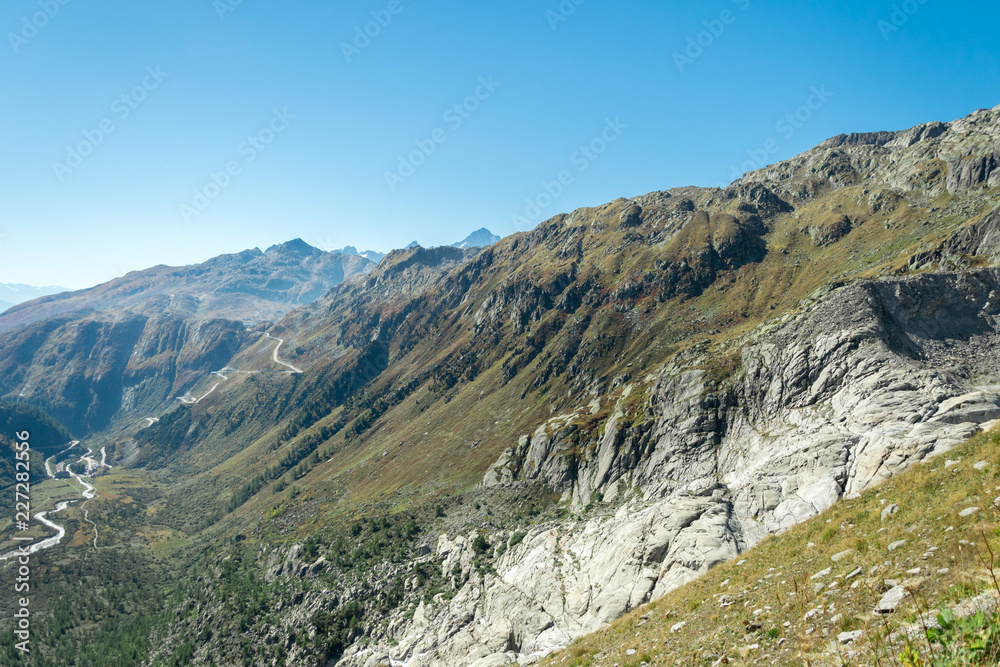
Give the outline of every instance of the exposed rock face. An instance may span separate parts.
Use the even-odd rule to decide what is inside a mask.
[[[902,131],[841,135],[828,140],[816,148],[788,161],[747,174],[738,182],[765,184],[777,189],[777,194],[786,200],[789,195],[812,196],[824,187],[863,184],[883,197],[892,192],[902,193],[918,189],[931,196],[964,191],[983,186],[996,187],[1000,182],[1000,159],[996,148],[1000,145],[1000,127],[997,123],[998,110],[979,110],[967,117],[948,123],[933,122]]]
[[[447,573],[457,564],[471,579],[449,603],[420,606],[411,625],[399,625],[398,646],[388,654],[416,665],[462,665],[489,657],[542,655],[569,642],[572,638],[598,629],[626,610],[669,591],[737,553],[728,508],[718,489],[695,486],[667,501],[639,509],[635,503],[625,505],[610,519],[535,531],[523,543],[501,557],[497,565],[498,576],[482,576],[472,570],[470,541],[459,535],[453,543],[443,535],[437,551]],[[379,664],[349,661],[345,664]]]
[[[841,497],[853,495],[972,436],[983,424],[1000,417],[1000,357],[1000,269],[856,283],[836,289],[744,347],[741,366],[727,378],[710,378],[703,369],[668,366],[647,379],[640,417],[627,408],[638,383],[623,395],[598,440],[585,438],[580,423],[590,409],[552,419],[502,455],[483,481],[488,486],[535,480],[563,492],[578,510],[603,494],[603,502],[622,502],[614,515],[536,529],[496,562],[496,576],[470,571],[469,538],[441,539],[437,554],[447,569],[459,565],[471,577],[451,601],[423,607],[411,622],[396,621],[391,632],[398,646],[346,656],[343,665],[374,665],[384,658],[413,666],[522,663],[595,629],[633,607],[660,596],[763,539],[827,509]]]
[[[953,233],[946,242],[936,248],[914,255],[910,260],[910,269],[917,270],[931,267],[964,268],[970,266],[972,258],[978,257],[995,263],[1000,260],[1000,208],[997,208],[981,219]]]
[[[845,236],[854,228],[851,221],[847,216],[841,215],[831,220],[817,225],[811,226],[808,230],[814,243],[821,246],[831,245]]]
[[[1000,155],[993,154],[982,156],[974,156],[963,159],[949,161],[948,166],[948,188],[950,192],[957,192],[975,187],[984,183],[991,187],[1000,186]]]

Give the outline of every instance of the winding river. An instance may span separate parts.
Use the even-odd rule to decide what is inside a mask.
[[[41,511],[34,514],[33,518],[49,528],[56,531],[55,535],[33,543],[24,551],[19,549],[0,555],[0,561],[50,548],[59,544],[67,533],[64,527],[50,520],[48,516],[62,511],[79,500],[84,500],[84,507],[88,501],[97,497],[95,487],[83,480],[92,477],[93,473],[103,467],[109,467],[106,462],[106,452],[104,447],[101,448],[101,461],[99,465],[91,456],[93,450],[89,449],[75,461],[57,465],[54,472],[50,465],[51,461],[78,446],[80,441],[72,441],[66,449],[45,460],[45,470],[48,477],[54,479],[56,474],[64,470],[82,486],[81,497],[59,502],[53,510]],[[84,509],[84,519],[95,528],[94,546],[97,547],[97,525],[89,519],[88,512]],[[84,474],[78,474],[73,471],[72,466],[81,462],[85,467]]]

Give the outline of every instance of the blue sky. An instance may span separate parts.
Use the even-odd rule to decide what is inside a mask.
[[[681,185],[726,185],[747,162],[783,160],[841,132],[901,129],[932,120],[951,120],[999,103],[1000,8],[994,3],[850,1],[817,5],[786,1],[722,0],[701,3],[516,0],[470,3],[399,0],[348,1],[182,0],[160,3],[113,0],[8,0],[0,11],[0,88],[4,93],[0,131],[0,281],[85,287],[154,264],[178,265],[298,237],[326,249],[348,245],[385,251],[417,239],[425,246],[452,243],[482,225],[505,236],[563,211]]]

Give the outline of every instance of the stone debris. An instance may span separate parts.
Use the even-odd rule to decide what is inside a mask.
[[[891,552],[897,549],[906,544],[907,541],[905,539],[901,540],[895,541],[888,545],[887,550]]]
[[[898,512],[899,508],[898,504],[893,503],[884,508],[881,513],[881,521],[885,521],[885,520]]]
[[[970,516],[975,513],[979,511],[979,507],[969,507],[959,512],[959,516],[963,518]]]

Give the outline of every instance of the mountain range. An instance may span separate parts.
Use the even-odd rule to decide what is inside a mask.
[[[133,651],[143,664],[470,665],[533,664],[644,605],[679,591],[785,533],[968,441],[1000,421],[1000,111],[998,106],[949,123],[929,122],[907,130],[839,135],[787,161],[749,173],[724,188],[679,187],[557,215],[534,229],[498,240],[484,229],[452,247],[396,249],[375,262],[352,253],[324,253],[299,241],[218,258],[196,267],[149,269],[85,291],[37,299],[0,315],[0,395],[54,418],[92,450],[104,449],[112,466],[92,480],[99,497],[63,516],[74,540],[43,552],[50,580],[38,595],[62,630],[49,638],[54,656],[82,650]],[[93,581],[107,599],[86,613],[70,606],[82,580]],[[737,623],[749,634],[756,609],[723,607],[715,621]],[[786,638],[821,653],[825,631]],[[557,664],[605,664],[570,647]],[[693,642],[699,665],[724,658]],[[83,557],[100,569],[79,574]],[[9,525],[0,550],[13,548]]]
[[[501,237],[495,235],[486,228],[480,228],[471,234],[462,241],[452,244],[452,247],[463,249],[470,248],[480,248],[489,246],[500,241]],[[386,254],[371,250],[360,252],[353,246],[347,246],[344,248],[331,251],[333,253],[338,253],[346,255],[356,255],[369,259],[377,264],[385,257]],[[407,249],[421,246],[416,240],[406,246]]]

